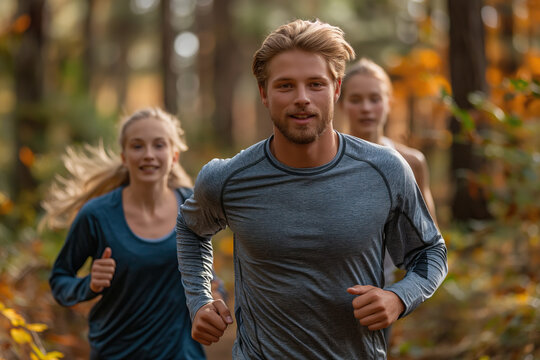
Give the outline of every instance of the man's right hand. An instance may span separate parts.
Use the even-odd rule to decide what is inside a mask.
[[[194,319],[192,327],[192,338],[204,345],[210,345],[213,343],[218,342],[229,324],[232,324],[233,320],[229,310],[227,306],[223,300],[215,300],[201,307],[197,312]]]
[[[107,247],[104,251],[100,259],[95,259],[92,265],[91,271],[91,275],[90,288],[94,293],[100,293],[105,287],[110,287],[111,283],[115,270],[116,265],[115,261],[112,257],[112,251],[110,247]]]

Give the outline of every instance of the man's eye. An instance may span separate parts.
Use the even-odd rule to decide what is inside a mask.
[[[314,82],[310,85],[313,87],[318,88],[323,86],[324,85],[320,82]]]

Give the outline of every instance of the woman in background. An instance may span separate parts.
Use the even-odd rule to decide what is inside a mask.
[[[431,191],[429,187],[429,171],[425,157],[420,151],[402,144],[393,141],[384,135],[384,129],[390,110],[390,103],[392,96],[392,86],[389,76],[379,65],[368,59],[362,58],[348,69],[342,81],[340,100],[340,107],[346,116],[350,134],[357,137],[376,144],[393,148],[401,154],[413,171],[415,178],[432,218],[436,223],[435,207]],[[387,252],[384,261],[385,286],[391,284],[395,281],[394,272],[396,268]],[[385,328],[386,343],[389,344],[390,336],[390,328]]]
[[[43,206],[47,212],[41,224],[54,228],[70,227],[65,243],[54,264],[50,278],[50,284],[54,298],[62,305],[69,306],[99,297],[89,314],[89,339],[92,359],[206,359],[202,346],[191,338],[191,323],[177,262],[175,226],[179,207],[191,194],[192,182],[178,161],[180,152],[187,150],[179,120],[156,107],[136,111],[122,123],[119,139],[121,150],[120,156],[108,153],[103,148],[86,146],[88,154],[78,153],[69,148],[63,162],[71,175],[69,179],[61,178],[53,185]],[[77,273],[89,257],[93,259],[90,275],[78,278]],[[217,298],[221,298],[218,292],[213,294]]]
[[[368,59],[362,58],[348,70],[342,82],[340,101],[340,105],[348,120],[349,134],[377,144],[392,147],[402,155],[412,169],[417,183],[422,193],[425,203],[435,221],[435,208],[433,198],[429,186],[429,172],[426,160],[423,154],[418,150],[393,141],[384,135],[384,129],[390,110],[390,103],[392,95],[392,86],[388,75],[380,66]]]

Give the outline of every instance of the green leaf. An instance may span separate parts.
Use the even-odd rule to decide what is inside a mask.
[[[454,100],[444,88],[445,87],[441,87],[441,91],[440,92],[442,101],[448,106],[453,116],[462,123],[464,130],[470,131],[475,129],[475,123],[473,119],[467,110],[462,109],[456,104]]]
[[[518,117],[514,115],[505,114],[503,121],[504,122],[513,127],[518,127],[522,125],[523,124],[522,120]]]
[[[468,101],[472,104],[478,109],[482,110],[488,113],[497,120],[501,122],[505,121],[506,114],[502,109],[493,103],[489,101],[484,93],[480,92],[473,92],[468,95]]]
[[[528,90],[529,86],[529,82],[523,79],[510,79],[510,82],[516,91],[524,92],[524,91]]]
[[[440,89],[440,96],[443,100],[448,97],[451,97],[450,93],[448,92],[444,86],[441,86]]]
[[[471,131],[475,129],[475,123],[473,119],[470,114],[466,110],[459,108],[456,106],[451,108],[451,110],[454,116],[462,123],[464,130],[469,131]]]

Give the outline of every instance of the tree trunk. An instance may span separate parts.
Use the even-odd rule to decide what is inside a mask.
[[[450,22],[450,59],[451,81],[454,99],[459,107],[465,109],[471,109],[472,107],[467,98],[470,93],[476,91],[488,92],[485,78],[486,62],[484,44],[484,30],[481,18],[482,0],[448,0],[448,6]],[[484,219],[489,217],[485,198],[482,191],[467,177],[461,174],[479,171],[483,161],[474,151],[473,144],[465,140],[460,139],[461,123],[453,117],[450,122],[450,129],[453,135],[453,141],[451,149],[451,172],[455,187],[455,192],[452,204],[452,212],[455,220]]]
[[[178,110],[177,99],[177,77],[172,68],[171,60],[172,60],[174,41],[174,33],[171,21],[171,0],[161,0],[161,24],[162,46],[162,65],[163,87],[163,97],[165,110],[173,114],[176,114]]]
[[[212,9],[198,9],[195,24],[195,30],[200,40],[201,45],[197,57],[197,72],[199,79],[200,109],[199,124],[196,125],[199,132],[202,129],[211,127],[207,124],[212,118],[215,111],[214,90],[214,70],[215,44],[216,40],[215,36],[213,14],[213,7],[216,3],[211,3]]]
[[[233,145],[233,101],[234,91],[239,76],[238,61],[237,57],[239,53],[232,34],[232,30],[233,24],[230,11],[234,0],[220,0],[213,3],[213,12],[216,46],[214,56],[214,89],[215,109],[213,118],[214,120],[214,129],[218,143],[223,146],[230,147]]]
[[[118,96],[118,103],[122,109],[129,105],[126,103],[130,70],[127,59],[130,47],[136,33],[137,26],[140,26],[132,14],[129,6],[129,2],[119,1],[111,2],[112,13],[111,22],[111,31],[110,35],[114,40],[116,46],[118,46],[118,59],[111,68],[112,73],[107,75],[114,81],[116,88],[116,92]],[[128,109],[130,112],[134,109]]]
[[[511,3],[506,3],[502,2],[498,4],[497,8],[501,21],[501,36],[502,44],[504,48],[504,56],[498,65],[502,69],[504,76],[513,76],[518,67],[518,55],[513,44],[514,32],[514,15],[512,5]]]
[[[15,173],[13,179],[13,192],[16,200],[24,191],[34,191],[36,182],[29,169],[32,163],[33,153],[42,151],[42,142],[41,137],[45,131],[46,123],[46,118],[41,108],[43,93],[42,49],[44,44],[43,25],[44,0],[19,0],[18,7],[18,15],[28,15],[30,22],[28,29],[21,35],[19,48],[15,55],[14,64],[14,71],[16,102],[15,122],[14,126],[15,164]]]

